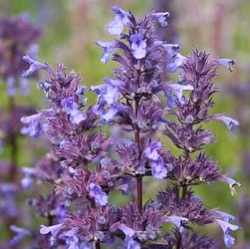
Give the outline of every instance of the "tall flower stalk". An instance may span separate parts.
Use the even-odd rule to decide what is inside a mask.
[[[218,166],[203,150],[204,146],[213,142],[215,138],[212,132],[203,127],[203,123],[215,120],[223,121],[231,131],[239,124],[236,120],[220,114],[210,114],[210,110],[213,106],[213,96],[217,91],[212,79],[218,74],[217,66],[221,64],[227,66],[231,71],[234,61],[227,59],[209,60],[207,53],[194,50],[190,56],[185,57],[178,53],[179,45],[157,40],[154,25],[158,21],[163,27],[167,26],[168,12],[152,12],[137,20],[132,13],[113,6],[115,16],[108,26],[109,33],[118,37],[112,42],[97,41],[97,45],[103,49],[101,61],[106,64],[110,59],[120,64],[114,71],[114,78],[105,78],[105,83],[88,89],[97,94],[96,104],[87,106],[86,87],[80,85],[80,76],[73,72],[66,73],[63,65],[59,64],[55,70],[45,63],[41,63],[27,56],[23,58],[31,65],[23,76],[28,76],[38,70],[44,70],[48,76],[39,86],[49,100],[50,108],[33,115],[22,118],[27,133],[36,137],[43,132],[51,143],[51,154],[56,160],[59,172],[55,178],[49,178],[52,190],[50,197],[42,203],[37,200],[32,202],[38,211],[44,205],[50,215],[48,224],[41,226],[38,242],[41,247],[54,248],[61,246],[68,248],[94,248],[99,249],[104,245],[114,248],[140,249],[167,248],[214,248],[214,240],[195,232],[195,225],[202,226],[213,223],[222,228],[225,245],[230,248],[235,242],[229,231],[236,231],[239,227],[228,222],[235,217],[216,209],[207,209],[200,196],[196,196],[192,186],[219,181],[228,183],[232,194],[239,183],[221,173]],[[166,190],[158,192],[156,200],[143,198],[147,187],[142,183],[145,176],[155,181],[161,180],[168,184]],[[122,207],[111,205],[109,193],[118,191],[123,195],[129,195],[131,200]],[[180,74],[179,80],[174,83],[165,81],[163,75],[167,72]],[[166,138],[180,150],[179,155],[175,156],[164,144]],[[117,132],[108,136],[101,130],[108,125]],[[44,173],[39,166],[34,175],[41,180]],[[163,228],[166,223],[172,227],[166,232]],[[49,205],[51,199],[55,200],[53,205]],[[54,167],[49,167],[50,176]]]
[[[7,97],[7,104],[6,111],[1,112],[1,135],[1,144],[5,150],[7,147],[9,150],[8,161],[0,161],[1,166],[6,165],[6,169],[2,169],[1,171],[6,173],[6,175],[0,176],[0,193],[2,202],[1,207],[4,211],[1,217],[6,224],[6,233],[10,233],[9,226],[17,221],[20,216],[20,213],[16,207],[15,198],[20,190],[18,179],[20,175],[19,164],[19,150],[18,141],[20,136],[19,131],[21,125],[20,120],[21,116],[30,114],[32,110],[32,107],[24,107],[17,104],[17,94],[26,95],[29,93],[28,80],[21,77],[21,72],[27,69],[26,64],[21,57],[29,53],[35,56],[37,51],[37,45],[35,44],[38,40],[40,36],[40,30],[32,24],[27,15],[21,15],[12,17],[8,16],[0,18],[0,75],[1,83],[5,84],[5,89]],[[8,234],[9,238],[12,234]]]

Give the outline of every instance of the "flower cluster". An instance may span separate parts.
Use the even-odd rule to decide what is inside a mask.
[[[234,217],[218,210],[206,208],[201,198],[192,190],[192,186],[217,181],[228,182],[232,192],[239,183],[222,174],[218,166],[203,150],[204,146],[213,142],[215,138],[212,132],[203,127],[203,123],[215,120],[223,121],[231,131],[238,125],[237,121],[221,114],[209,114],[210,109],[214,106],[213,95],[218,91],[213,82],[219,64],[224,64],[231,69],[232,60],[223,59],[209,60],[207,53],[194,50],[188,58],[178,53],[179,45],[166,43],[157,39],[154,26],[157,22],[166,28],[169,12],[150,13],[137,20],[133,14],[113,6],[115,17],[108,26],[109,33],[118,37],[112,42],[97,41],[97,45],[103,49],[101,62],[106,63],[111,59],[118,63],[119,67],[114,70],[114,78],[105,78],[104,84],[89,88],[97,94],[96,104],[87,106],[86,86],[79,86],[80,78],[75,72],[66,73],[63,65],[58,64],[55,71],[49,65],[37,61],[28,56],[23,57],[31,66],[22,76],[28,76],[38,70],[44,70],[48,76],[38,87],[44,92],[50,103],[49,109],[41,110],[36,114],[21,119],[25,126],[21,132],[38,138],[43,132],[50,142],[54,161],[44,161],[37,170],[36,178],[50,183],[52,193],[46,198],[34,199],[33,204],[43,217],[48,217],[48,225],[41,225],[39,246],[52,248],[63,246],[67,248],[101,248],[102,244],[112,247],[131,249],[173,248],[214,248],[213,240],[196,232],[193,226],[204,226],[212,223],[218,225],[223,230],[225,246],[230,247],[234,244],[234,239],[229,232],[237,230],[239,226],[229,223]],[[144,180],[146,176],[156,181],[160,180],[169,183],[167,189],[158,193],[156,200],[143,200]],[[122,207],[111,205],[110,196],[112,192],[131,196],[129,202]],[[181,76],[177,82],[168,82],[163,78],[166,71],[170,73],[179,72]],[[164,146],[165,137],[181,151],[177,157]],[[106,136],[102,129],[106,125],[119,129],[121,134]],[[166,223],[172,228],[166,233],[162,228]]]

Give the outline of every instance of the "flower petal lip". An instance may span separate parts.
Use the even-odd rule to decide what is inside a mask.
[[[113,20],[109,23],[108,28],[109,33],[112,35],[116,35],[120,36],[123,31],[125,25],[129,22],[129,18],[131,15],[127,12],[118,7],[114,6],[112,9],[116,14],[116,15]]]
[[[151,15],[155,16],[162,27],[166,27],[168,26],[168,22],[166,21],[166,17],[167,19],[170,15],[169,12],[157,12],[159,13],[154,13]]]
[[[52,235],[55,236],[56,236],[60,229],[61,229],[62,225],[63,224],[57,224],[55,225],[49,226],[41,225],[40,229],[40,233],[43,234],[47,234],[51,232]]]
[[[215,59],[215,63],[218,64],[222,65],[228,68],[231,73],[233,71],[233,67],[234,67],[236,63],[235,60],[231,59]]]
[[[144,38],[143,35],[138,34],[134,34],[130,36],[131,46],[132,53],[135,58],[137,59],[141,59],[145,57],[147,52],[146,50],[147,46],[146,41],[142,38]]]
[[[27,70],[22,73],[22,77],[27,77],[34,73],[37,70],[42,69],[46,70],[47,69],[47,65],[31,58],[29,55],[25,55],[24,57],[23,55],[23,60],[24,60],[30,64],[30,66],[28,70]]]

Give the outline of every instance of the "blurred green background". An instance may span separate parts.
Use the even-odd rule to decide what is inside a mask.
[[[16,15],[24,12],[29,13],[33,21],[42,28],[39,58],[53,66],[58,62],[64,63],[69,70],[74,70],[82,76],[84,84],[89,85],[101,84],[104,77],[111,74],[115,64],[111,63],[103,65],[100,61],[102,51],[94,43],[99,40],[108,42],[113,38],[107,32],[107,25],[114,15],[111,10],[112,5],[117,5],[126,10],[131,10],[135,15],[139,16],[156,7],[159,1],[147,0],[62,0],[0,0],[0,15]],[[166,0],[164,4],[169,4],[171,17],[169,21],[169,27],[165,37],[167,42],[176,42],[181,45],[183,55],[189,54],[192,48],[209,51],[212,57],[219,58],[232,58],[236,60],[236,67],[233,73],[221,67],[221,75],[217,77],[217,85],[221,92],[217,94],[214,112],[219,112],[237,119],[241,102],[228,90],[228,86],[240,87],[241,82],[250,82],[250,0],[188,0],[184,1],[180,0]],[[227,184],[220,183],[211,185],[205,185],[196,189],[197,193],[203,196],[209,208],[218,207],[227,212],[237,215],[237,200],[244,189],[245,193],[250,190],[247,180],[242,177],[242,155],[250,151],[249,139],[249,130],[243,137],[240,129],[230,133],[223,124],[218,122],[208,125],[217,136],[217,142],[207,147],[207,151],[221,167],[224,172],[243,183],[243,188],[238,191],[238,196],[231,197]],[[23,100],[33,104],[38,107],[44,107],[44,102],[36,88],[34,82],[32,94]],[[152,197],[154,190],[163,187],[152,183],[152,193],[147,194]],[[4,93],[0,92],[0,99],[4,98]]]

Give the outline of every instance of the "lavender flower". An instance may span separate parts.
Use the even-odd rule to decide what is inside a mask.
[[[29,69],[25,71],[22,73],[22,77],[27,77],[31,75],[37,70],[41,69],[45,69],[48,67],[45,64],[40,62],[33,59],[28,55],[25,55],[23,58],[23,60],[29,63],[30,65]]]
[[[145,57],[146,53],[146,49],[147,45],[145,41],[143,40],[143,36],[139,34],[135,34],[130,36],[131,45],[131,49],[134,57],[137,59],[141,59]]]
[[[114,6],[113,8],[112,6],[113,13],[114,11],[116,15],[113,21],[110,22],[109,25],[108,29],[109,33],[113,35],[118,35],[119,37],[123,31],[124,25],[126,25],[129,21],[129,17],[131,17],[131,15],[127,12],[123,10],[118,7]]]
[[[90,190],[90,197],[93,197],[95,200],[96,205],[104,206],[105,205],[108,203],[108,198],[105,192],[103,192],[101,188],[99,188],[101,187],[95,184],[91,183],[90,184],[89,186]]]
[[[103,42],[99,41],[95,43],[102,48],[103,48],[104,52],[101,58],[101,62],[103,63],[107,63],[109,60],[111,54],[115,51],[117,47],[116,42]]]
[[[160,24],[161,24],[162,27],[166,27],[168,26],[168,22],[165,20],[171,15],[167,12],[160,12],[158,13],[153,13],[153,16],[155,16]]]

